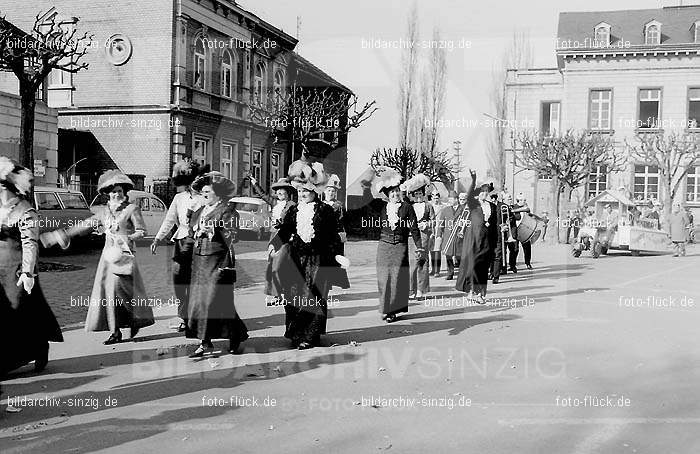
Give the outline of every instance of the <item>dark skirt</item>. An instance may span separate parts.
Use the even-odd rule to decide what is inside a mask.
[[[349,289],[350,285],[347,270],[339,266],[334,266],[329,270],[330,276],[329,278],[332,286],[339,287],[343,289]],[[345,249],[343,244],[342,246],[336,253],[339,255],[345,255]]]
[[[392,315],[397,313],[408,312],[409,282],[409,270],[408,243],[391,244],[383,241],[379,241],[378,245],[376,262],[377,266],[377,274],[380,304],[379,309],[382,314]]]
[[[23,288],[17,287],[17,266],[7,266],[0,263],[0,376],[39,358],[48,348],[48,342],[63,342],[63,337],[58,323],[44,296],[39,281],[39,277],[35,278],[35,284],[31,294],[27,294]]]
[[[285,274],[290,272],[291,260],[289,244],[284,244],[276,251],[268,257],[268,262],[266,271],[265,294],[276,298],[280,298],[284,292],[284,283],[289,281]]]
[[[191,269],[193,254],[193,250],[194,240],[190,237],[175,240],[175,244],[173,258],[173,266],[172,270],[173,276],[173,283],[176,296],[178,299],[178,315],[181,319],[186,320],[188,316],[188,306],[192,269]]]
[[[193,255],[192,276],[186,334],[187,338],[197,338],[202,340],[219,339],[228,339],[236,341],[242,341],[248,338],[247,329],[244,323],[238,315],[234,303],[234,277],[220,271],[219,267],[224,266],[228,254],[225,250],[222,254],[214,255]]]
[[[489,269],[493,258],[493,250],[490,246],[486,230],[478,230],[474,228],[467,228],[463,244],[459,272],[456,283],[456,289],[463,292],[473,292],[486,296]]]
[[[290,245],[288,258],[289,262],[284,265],[286,270],[284,277],[284,297],[282,301],[285,306],[286,322],[285,336],[295,343],[306,342],[317,345],[321,335],[326,333],[327,315],[327,301],[330,285],[331,267],[323,265],[323,256],[314,253],[303,246]]]

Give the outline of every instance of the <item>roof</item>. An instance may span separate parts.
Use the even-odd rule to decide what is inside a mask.
[[[660,22],[662,35],[661,45],[694,43],[694,38],[691,28],[695,22],[700,20],[700,5],[678,6],[653,9],[583,12],[560,12],[557,37],[558,39],[557,48],[570,47],[561,43],[579,41],[573,48],[593,48],[594,27],[602,22],[610,25],[611,46],[627,46],[644,45],[644,26],[654,20]]]
[[[36,185],[34,188],[34,192],[49,192],[62,193],[83,194],[78,190],[67,188],[63,188],[47,186]]]
[[[617,190],[608,189],[602,192],[596,196],[587,201],[585,205],[587,206],[591,206],[595,205],[598,201],[616,201],[626,206],[633,206],[636,204],[631,200],[623,193]]]
[[[297,68],[326,83],[330,86],[335,87],[348,92],[353,93],[350,89],[333,78],[325,72],[309,61],[297,53],[292,51],[292,57],[296,62]]]

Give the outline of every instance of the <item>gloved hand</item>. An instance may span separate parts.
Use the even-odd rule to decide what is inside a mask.
[[[346,232],[339,232],[339,236],[342,243],[345,243],[347,239],[347,235]]]
[[[30,295],[35,284],[35,278],[26,274],[22,273],[19,278],[17,282],[17,286],[19,287],[23,287],[25,291]]]

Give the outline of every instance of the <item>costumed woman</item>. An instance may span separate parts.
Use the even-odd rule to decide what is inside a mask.
[[[283,244],[289,244],[289,254],[280,265],[286,270],[282,282],[286,299],[284,303],[286,318],[286,326],[285,337],[291,340],[293,346],[301,350],[319,346],[321,335],[326,333],[328,293],[331,287],[331,279],[339,265],[335,256],[341,243],[336,224],[335,214],[330,206],[320,201],[319,194],[327,180],[321,164],[315,163],[312,165],[301,165],[297,174],[292,171],[294,166],[290,166],[290,175],[294,177],[293,183],[299,194],[298,204],[289,209],[280,226],[275,242],[275,248],[279,249]]]
[[[345,256],[345,249],[344,245],[347,239],[345,228],[345,217],[346,211],[344,206],[338,199],[338,192],[341,188],[340,179],[336,174],[331,174],[323,192],[323,202],[330,206],[333,210],[336,216],[338,234],[341,242],[335,254]],[[332,285],[345,289],[349,289],[350,285],[346,269],[341,267],[337,267],[333,269],[336,272],[332,279]]]
[[[456,286],[457,290],[468,293],[468,299],[475,299],[480,304],[485,304],[485,298],[487,287],[489,271],[498,239],[497,237],[499,227],[496,206],[486,199],[493,188],[492,184],[487,183],[480,185],[480,192],[476,195],[476,174],[472,169],[471,174],[472,181],[468,192],[467,205],[470,212],[462,249],[462,253]]]
[[[236,184],[219,172],[213,171],[198,177],[192,184],[193,189],[201,192],[204,205],[194,212],[190,220],[190,236],[194,239],[190,299],[186,337],[200,339],[201,343],[190,358],[201,357],[213,348],[212,339],[229,339],[229,352],[235,354],[241,342],[248,338],[247,328],[237,312],[234,302],[234,285],[236,278],[234,244],[238,242],[239,214],[228,200],[235,195]]]
[[[175,295],[178,300],[178,315],[182,321],[178,329],[179,333],[185,331],[187,324],[188,305],[191,273],[193,239],[189,235],[189,216],[201,206],[201,197],[192,190],[190,186],[198,172],[198,164],[190,160],[184,160],[174,164],[172,180],[177,192],[173,199],[163,222],[150,247],[152,254],[156,255],[159,242],[163,241],[175,229],[174,233],[170,239],[174,244],[172,272]]]
[[[38,214],[25,197],[30,193],[33,177],[30,171],[5,157],[0,157],[0,341],[0,377],[34,360],[34,371],[41,372],[47,366],[49,354],[49,342],[62,342],[63,338],[59,325],[43,294],[37,273],[39,226]]]
[[[377,248],[376,263],[379,297],[379,310],[382,315],[382,319],[389,323],[396,321],[398,314],[408,312],[409,291],[410,281],[408,246],[409,237],[412,237],[416,247],[416,259],[426,259],[415,212],[410,204],[402,199],[402,192],[400,186],[402,177],[395,169],[386,168],[378,170],[379,176],[374,184],[375,192],[384,194],[389,202],[380,199],[366,200],[371,206],[374,212],[379,212],[380,235]],[[372,194],[367,182],[363,182],[365,186],[363,195],[365,199],[371,198]]]
[[[43,234],[42,240],[46,246],[64,242],[67,238],[88,234],[96,228],[98,232],[105,234],[105,244],[99,261],[91,294],[85,325],[86,331],[111,331],[110,337],[103,344],[108,345],[123,341],[120,328],[130,328],[130,337],[134,338],[140,329],[155,324],[152,309],[147,303],[148,299],[144,284],[133,254],[136,240],[143,237],[146,233],[145,224],[138,206],[128,201],[127,192],[135,187],[130,178],[118,170],[109,170],[102,174],[98,180],[98,192],[108,195],[109,199],[106,206],[94,207],[95,215],[65,230],[60,230]]]
[[[433,232],[435,219],[435,215],[433,207],[430,203],[425,202],[425,188],[430,182],[429,178],[423,174],[417,174],[405,182],[402,186],[402,190],[406,192],[412,203],[412,206],[416,216],[418,228],[421,233],[421,241],[424,248],[429,251],[432,250],[432,246],[434,239]],[[416,259],[411,262],[410,297],[423,298],[430,291],[429,274],[429,265],[428,260]],[[411,247],[409,249],[415,256],[415,248]]]
[[[285,249],[281,254],[279,249],[275,249],[275,245],[279,246],[279,242],[275,240],[280,224],[291,207],[297,205],[293,200],[296,191],[286,178],[281,178],[275,183],[271,185],[271,190],[275,192],[275,199],[265,193],[261,187],[257,184],[257,180],[250,174],[247,176],[256,195],[266,201],[272,207],[271,218],[271,227],[272,229],[268,246],[268,263],[266,271],[266,275],[265,294],[271,297],[271,301],[266,301],[269,306],[279,305],[281,300],[283,291],[281,282],[283,278],[284,269],[279,265],[283,262],[283,258],[288,255],[287,247],[283,246]]]

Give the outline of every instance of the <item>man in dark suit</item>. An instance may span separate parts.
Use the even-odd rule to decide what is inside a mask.
[[[499,224],[498,228],[499,232],[492,265],[491,268],[491,274],[494,284],[498,283],[501,274],[507,274],[507,260],[504,260],[504,254],[503,249],[507,248],[508,255],[512,257],[517,254],[516,247],[518,241],[507,241],[511,238],[509,232],[514,234],[516,227],[515,218],[509,206],[499,199],[499,194],[493,191],[490,195],[491,200],[496,206],[496,213]]]
[[[446,280],[452,280],[454,277],[455,264],[459,267],[462,242],[462,238],[456,238],[452,245],[447,246],[446,243],[452,233],[453,229],[459,228],[456,223],[466,204],[466,194],[464,194],[464,204],[460,205],[458,201],[462,199],[462,195],[459,200],[455,191],[450,191],[448,198],[448,205],[443,208],[440,212],[436,233],[436,239],[441,242],[443,246],[442,251],[445,255],[448,269]]]

